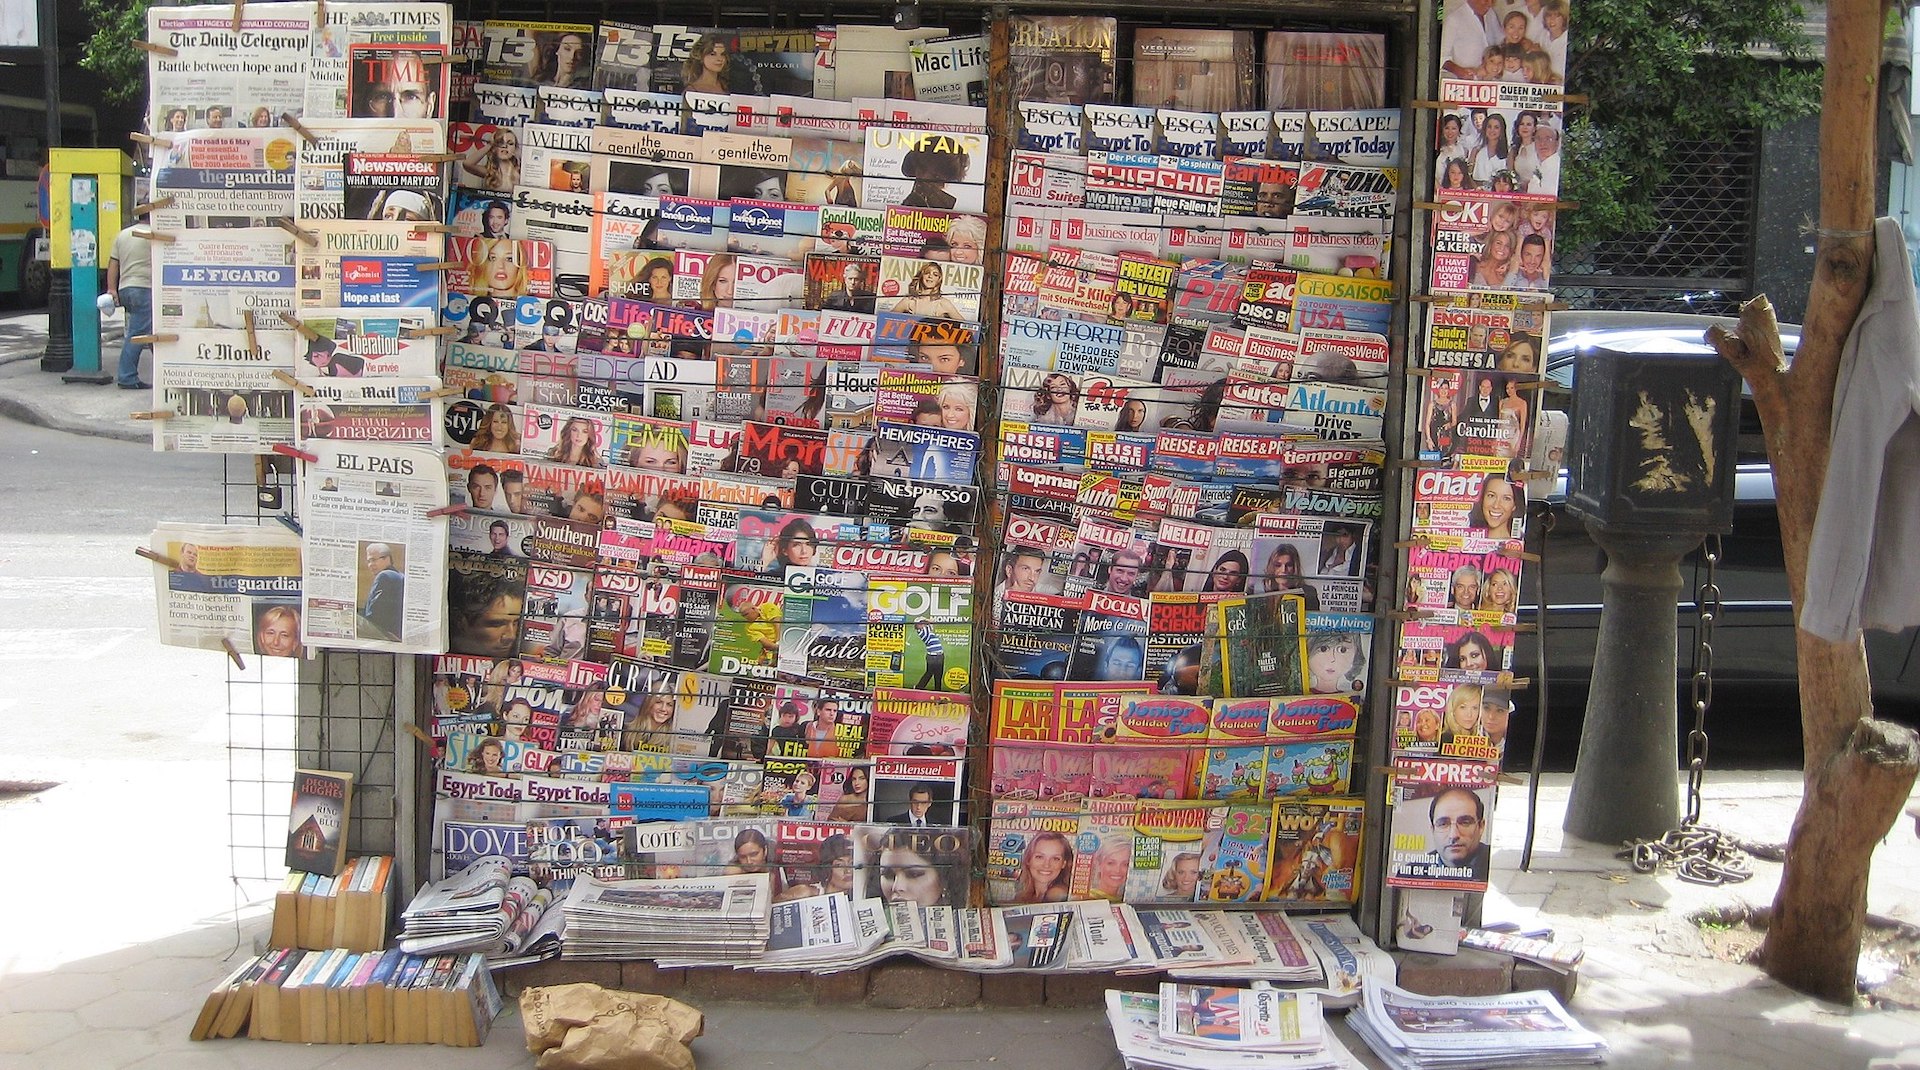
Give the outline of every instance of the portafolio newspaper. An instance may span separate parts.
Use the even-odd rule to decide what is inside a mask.
[[[447,631],[445,617],[448,532],[446,518],[427,515],[449,503],[444,461],[434,448],[308,439],[304,447],[316,458],[302,467],[303,522],[307,546],[304,576],[303,642],[316,646],[404,653],[438,653],[446,651]]]
[[[157,138],[187,130],[255,128],[280,125],[282,113],[301,114],[305,105],[309,48],[313,35],[316,9],[313,3],[253,3],[237,12],[233,5],[155,6],[147,11],[147,41],[175,51],[177,55],[149,52],[150,107],[149,128]]]
[[[229,641],[237,652],[276,656],[296,656],[301,653],[301,610],[302,552],[300,536],[282,527],[233,526],[160,523],[154,528],[149,547],[158,559],[154,570],[159,639],[163,644],[221,651]]]

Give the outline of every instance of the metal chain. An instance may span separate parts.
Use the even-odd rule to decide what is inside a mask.
[[[1713,696],[1713,630],[1722,610],[1721,592],[1717,582],[1717,566],[1723,554],[1720,535],[1708,535],[1704,548],[1705,574],[1697,590],[1696,641],[1693,652],[1689,697],[1694,719],[1686,743],[1687,787],[1685,814],[1680,826],[1658,839],[1632,842],[1615,857],[1629,858],[1635,871],[1647,874],[1670,865],[1680,878],[1693,883],[1712,885],[1743,882],[1752,876],[1744,846],[1723,832],[1700,825],[1701,793],[1709,752],[1706,718]]]

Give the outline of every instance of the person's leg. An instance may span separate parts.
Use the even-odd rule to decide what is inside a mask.
[[[121,290],[119,296],[126,314],[126,332],[121,351],[116,379],[121,388],[133,389],[140,387],[139,366],[140,353],[147,346],[133,342],[134,337],[152,333],[152,315],[151,290],[143,287],[129,287]]]

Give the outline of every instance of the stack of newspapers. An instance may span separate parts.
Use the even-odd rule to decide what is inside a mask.
[[[754,959],[767,950],[770,928],[770,878],[763,872],[712,877],[602,881],[586,876],[576,878],[564,902],[565,922],[562,956],[568,959],[608,959],[647,958],[687,965],[736,963]]]
[[[537,896],[533,881],[525,877],[511,877],[511,860],[501,855],[479,857],[461,870],[423,888],[403,911],[399,947],[410,955],[436,955],[470,950],[491,951],[502,946],[515,922]]]
[[[1580,1026],[1548,991],[1534,991],[1483,997],[1432,997],[1416,995],[1389,984],[1369,980],[1359,1008],[1348,1017],[1349,1026],[1390,1067],[1400,1070],[1419,1068],[1574,1065],[1600,1063],[1608,1049],[1602,1037]]]
[[[1275,1070],[1342,1070],[1359,1065],[1327,1028],[1317,995],[1281,991],[1264,985],[1247,988],[1165,982],[1157,995],[1109,990],[1106,994],[1108,1016],[1119,1050],[1129,1070]]]

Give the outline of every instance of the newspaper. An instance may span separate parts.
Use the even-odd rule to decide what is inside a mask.
[[[301,539],[282,527],[225,526],[160,523],[151,534],[150,549],[169,563],[156,563],[154,576],[160,641],[167,645],[219,650],[230,642],[236,650],[262,655],[297,656],[300,652]]]
[[[266,128],[242,130],[206,130],[175,136],[171,148],[156,146],[151,200],[168,205],[153,212],[149,220],[156,231],[170,233],[189,228],[271,227],[276,220],[294,214],[296,135],[288,129]]]
[[[273,373],[293,371],[298,338],[292,331],[256,329],[256,348],[250,348],[243,332],[182,329],[154,345],[154,396],[156,407],[172,414],[166,419],[151,422],[155,451],[235,453],[265,453],[273,446],[293,441],[293,391]]]
[[[304,448],[312,439],[382,442],[434,447],[444,417],[441,399],[430,395],[440,387],[437,379],[388,379],[332,379],[313,384],[296,398],[296,442]]]
[[[304,353],[294,372],[302,379],[381,377],[427,378],[436,372],[437,348],[434,337],[418,333],[436,325],[436,315],[432,308],[369,307],[365,308],[306,308],[299,315],[300,323],[314,334],[303,337]]]
[[[1313,1051],[1322,1046],[1325,1031],[1320,1005],[1316,995],[1284,992],[1265,987],[1252,989],[1164,982],[1160,986],[1160,1037],[1169,1042],[1234,1051]]]
[[[312,441],[306,447],[318,458],[303,468],[304,525],[307,543],[302,639],[312,645],[406,653],[439,653],[447,650],[446,593],[447,521],[426,514],[448,504],[444,462],[435,450],[422,447]]]
[[[347,155],[413,155],[440,152],[445,142],[440,123],[430,119],[366,118],[308,119],[305,124],[316,140],[301,145],[296,174],[296,217],[301,220],[341,219],[346,217],[345,170]]]
[[[1117,1046],[1128,1067],[1197,1070],[1314,1070],[1321,1068],[1356,1068],[1361,1065],[1330,1031],[1323,1034],[1324,1048],[1315,1052],[1219,1051],[1166,1041],[1159,1036],[1160,1002],[1159,995],[1108,990],[1106,994],[1107,1015]]]
[[[278,313],[294,311],[293,236],[276,228],[248,228],[231,230],[185,231],[174,234],[172,241],[154,243],[152,253],[156,289],[154,295],[154,320],[157,333],[168,333],[183,329],[244,328],[244,311],[255,311],[257,323],[278,323]]]
[[[147,41],[178,51],[176,55],[148,52],[150,95],[149,129],[157,136],[189,129],[234,129],[276,124],[282,112],[300,113],[304,109],[309,43],[313,36],[315,7],[310,3],[254,3],[237,12],[233,5],[155,6],[147,10]]]
[[[296,250],[300,275],[297,300],[305,310],[318,307],[387,308],[395,306],[428,309],[440,307],[440,277],[424,267],[441,259],[445,243],[442,235],[422,230],[409,223],[360,220],[309,221],[303,225],[318,239],[315,245],[298,244]]]
[[[381,4],[341,2],[324,5],[324,22],[313,35],[307,70],[305,115],[310,118],[336,118],[348,115],[349,56],[353,45],[451,44],[453,23],[450,4],[412,3]]]
[[[1603,1038],[1581,1026],[1548,991],[1534,991],[1483,997],[1419,996],[1382,981],[1368,981],[1360,1009],[1348,1022],[1372,1049],[1393,1067],[1474,1065],[1483,1066],[1559,1064],[1601,1061],[1609,1047]]]

